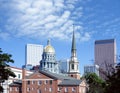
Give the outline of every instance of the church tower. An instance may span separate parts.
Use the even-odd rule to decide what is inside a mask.
[[[72,44],[71,51],[71,57],[69,63],[69,70],[68,75],[74,78],[79,79],[80,79],[79,67],[79,63],[77,59],[76,47],[75,34],[73,30]]]

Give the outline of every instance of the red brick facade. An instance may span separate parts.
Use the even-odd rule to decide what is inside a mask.
[[[85,93],[86,89],[86,85],[84,81],[82,82],[78,85],[73,85],[75,84],[71,85],[63,85],[59,83],[64,82],[60,79],[55,78],[57,77],[50,76],[40,72],[34,72],[36,73],[29,75],[31,76],[23,77],[22,82],[22,92],[20,91],[16,91],[14,90],[18,87],[17,86],[15,87],[11,87],[10,85],[10,89],[12,88],[9,93]],[[23,72],[24,75],[22,76],[25,76],[25,71],[24,69]]]
[[[22,89],[21,86],[15,85],[11,85],[13,86],[9,86],[9,93],[22,93]]]

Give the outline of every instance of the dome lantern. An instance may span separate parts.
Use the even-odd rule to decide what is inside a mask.
[[[55,53],[55,51],[53,47],[52,47],[50,43],[50,38],[47,42],[47,46],[45,46],[44,51],[45,52],[51,53]]]

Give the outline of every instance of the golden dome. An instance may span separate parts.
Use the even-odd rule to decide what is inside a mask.
[[[54,48],[50,45],[48,45],[44,48],[44,52],[50,52],[55,53],[55,52]]]
[[[50,40],[48,40],[47,45],[44,49],[44,52],[48,52],[55,53],[55,52],[54,48],[50,45]]]

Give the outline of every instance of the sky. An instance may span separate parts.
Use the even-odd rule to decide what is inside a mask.
[[[12,58],[15,60],[14,64],[10,64],[11,66],[22,67],[25,63],[25,45],[29,43],[32,44],[38,44],[46,46],[48,38],[49,40],[50,38],[51,42],[51,43],[54,48],[56,52],[56,59],[58,60],[63,59],[67,59],[71,57],[71,44],[73,29],[73,25],[74,23],[74,28],[76,39],[77,55],[79,62],[80,69],[80,73],[83,73],[83,69],[85,65],[90,65],[94,63],[94,44],[95,40],[112,39],[116,39],[117,47],[117,55],[119,55],[120,53],[120,20],[120,0],[0,0],[0,48],[2,48],[3,52],[7,53],[12,54]]]

